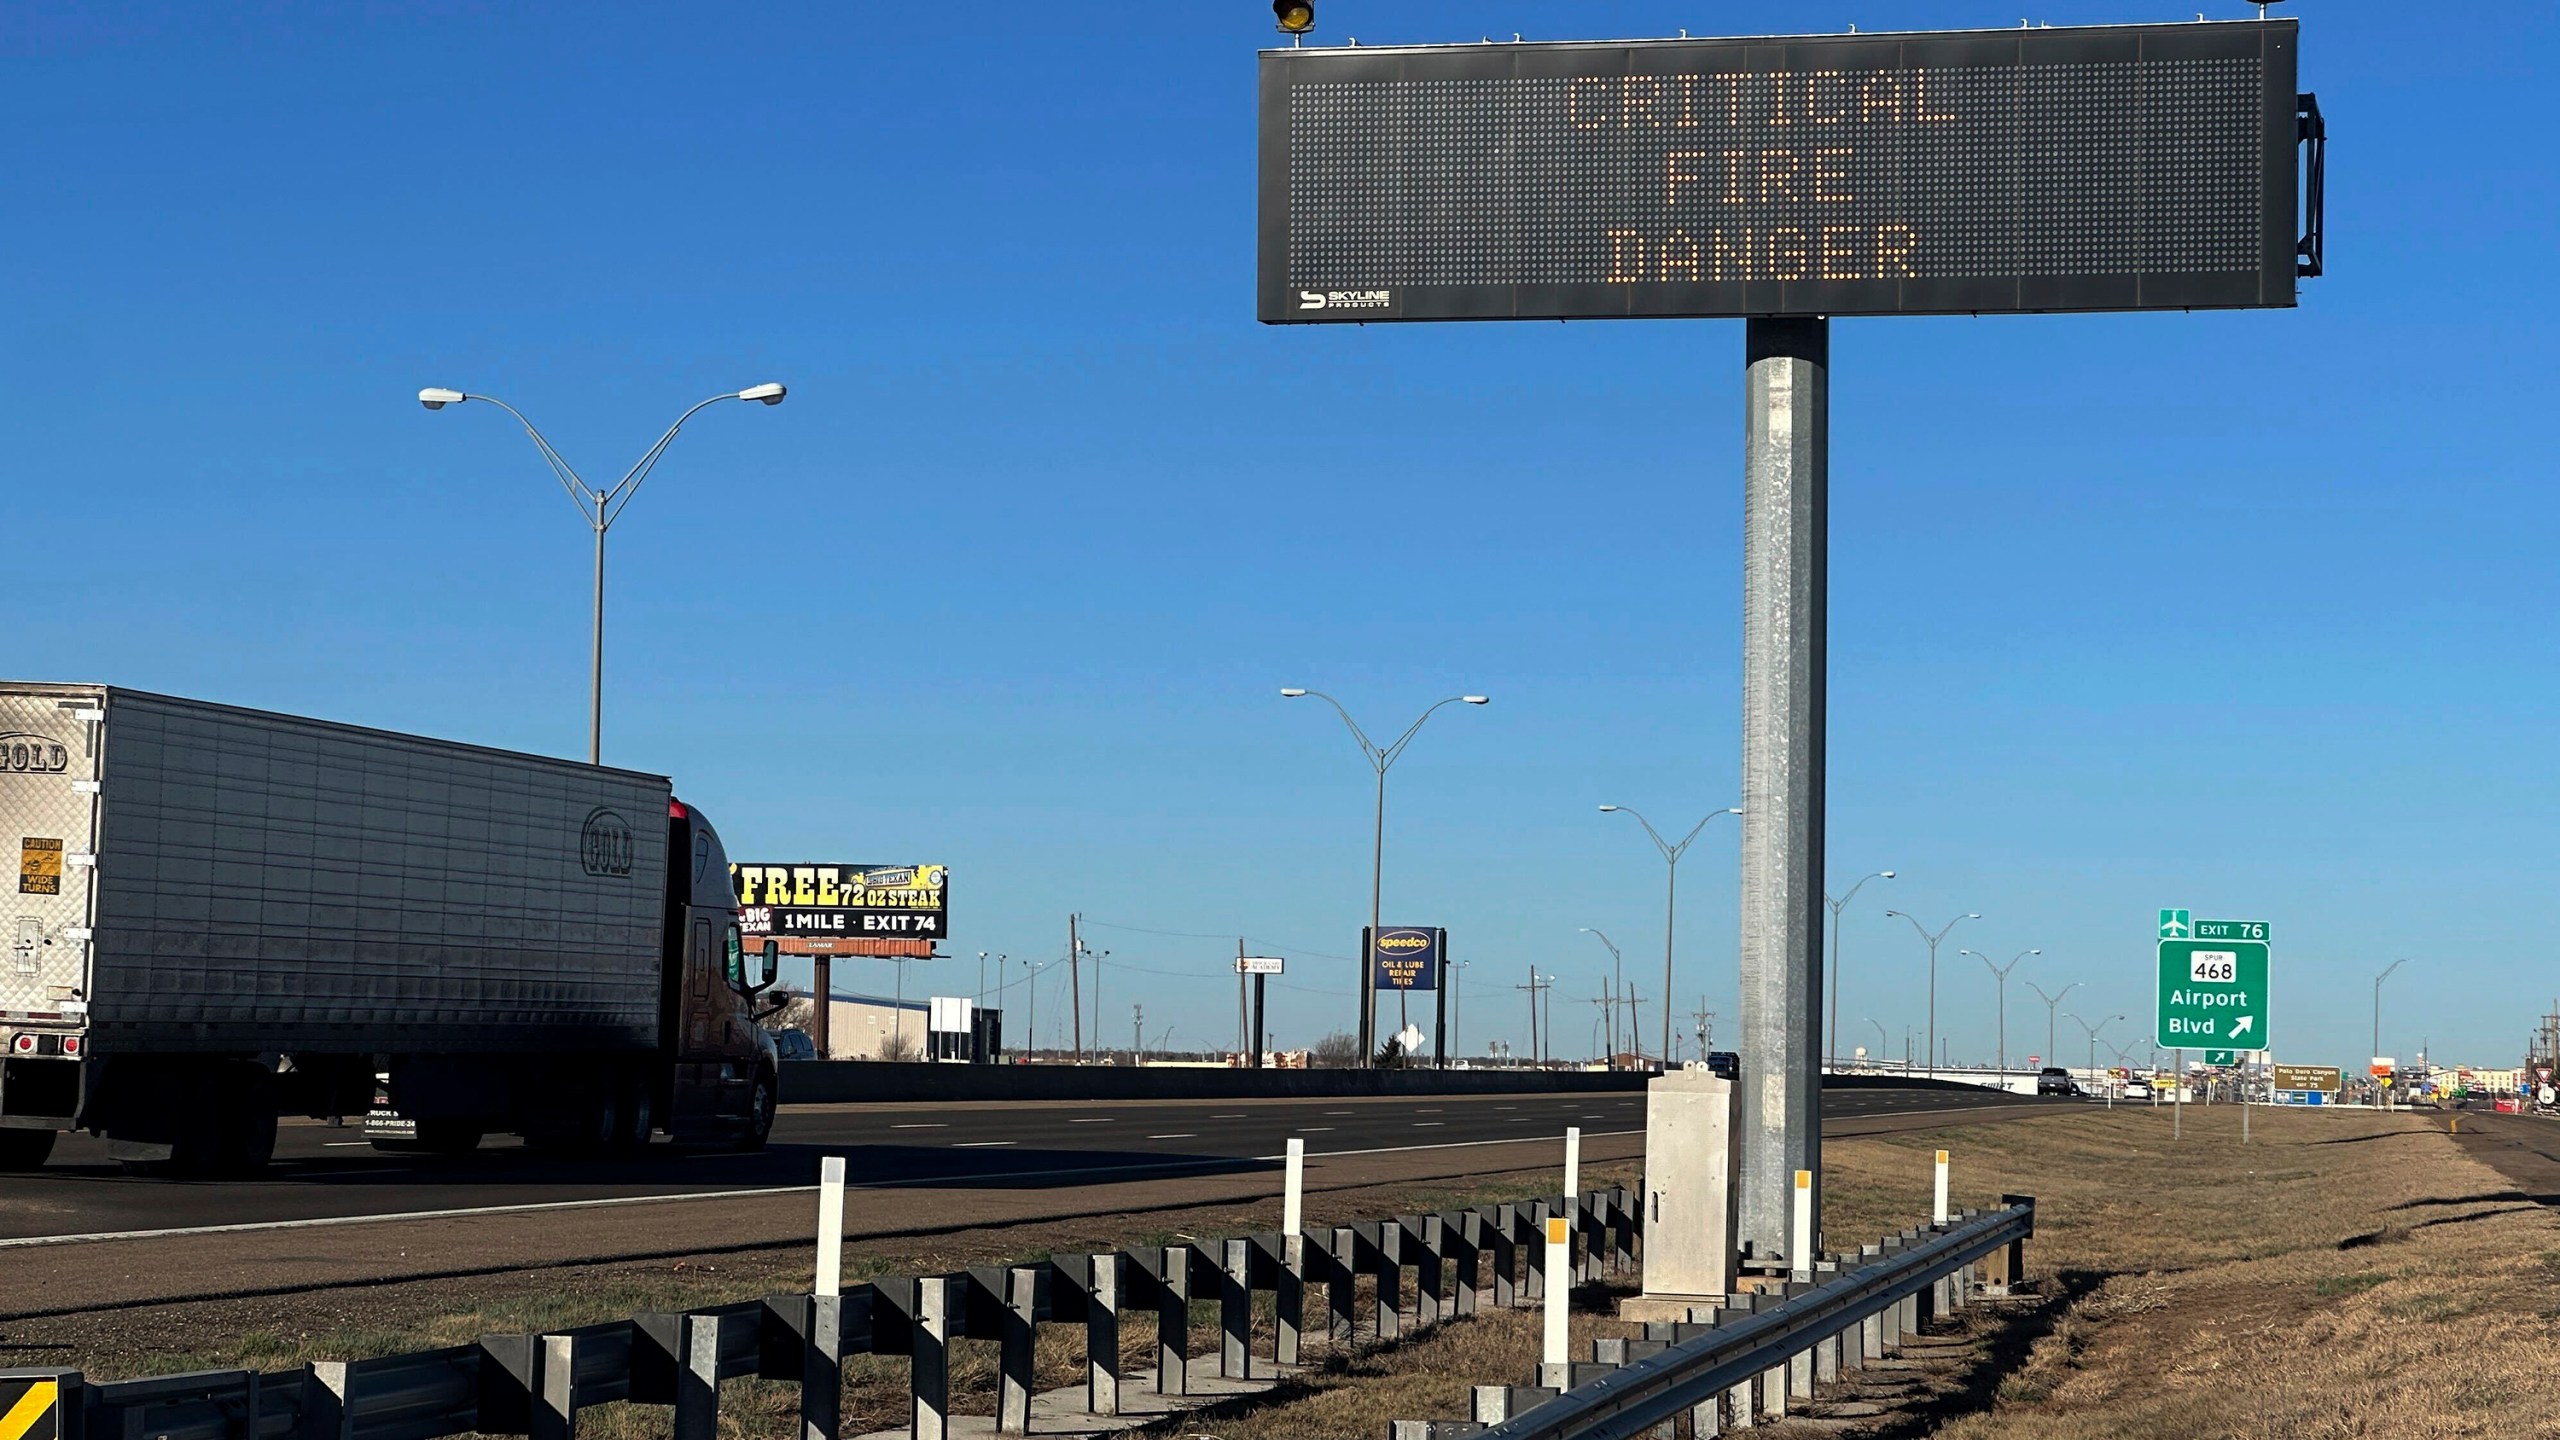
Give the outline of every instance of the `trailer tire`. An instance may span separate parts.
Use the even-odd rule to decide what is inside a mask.
[[[759,1066],[752,1086],[745,1130],[738,1139],[734,1148],[742,1152],[762,1151],[767,1145],[774,1122],[776,1109],[776,1083],[772,1070]]]
[[[54,1147],[59,1132],[48,1129],[10,1129],[0,1129],[0,1172],[19,1172],[36,1170],[44,1165]]]
[[[622,1092],[618,1131],[609,1147],[613,1154],[631,1156],[643,1154],[652,1143],[656,1122],[653,1085],[646,1075],[635,1073],[626,1078]]]
[[[182,1114],[169,1158],[162,1162],[127,1162],[126,1169],[186,1177],[240,1178],[259,1174],[271,1162],[277,1134],[278,1117],[274,1076],[262,1066],[252,1062],[227,1062],[202,1077],[201,1088]]]

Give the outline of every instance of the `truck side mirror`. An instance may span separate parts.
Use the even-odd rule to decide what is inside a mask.
[[[778,941],[768,938],[763,944],[761,954],[761,980],[758,988],[770,987],[775,983],[778,972],[778,962],[779,950]]]

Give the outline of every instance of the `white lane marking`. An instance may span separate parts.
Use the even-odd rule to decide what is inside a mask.
[[[1513,1105],[1495,1106],[1496,1111],[1512,1111],[1520,1108]]]
[[[0,1239],[0,1249],[361,1225],[367,1224],[626,1207],[636,1205],[815,1194],[818,1186],[796,1185],[658,1195],[608,1197],[592,1199],[199,1226]],[[865,1190],[983,1184],[991,1180],[1049,1178],[1072,1175],[1196,1169],[1200,1161],[1184,1160],[959,1176],[921,1177],[853,1184],[847,1188]],[[1535,1142],[1478,1140],[1369,1148],[1332,1152],[1309,1152],[1311,1158],[1343,1157]],[[1271,1163],[1285,1160],[1285,1155],[1234,1157],[1240,1161]],[[1642,1135],[1640,1130],[1624,1130],[1585,1137]],[[954,1148],[1013,1145],[1017,1142],[1003,1141]]]
[[[1349,1116],[1355,1112],[1347,1110],[1337,1110],[1335,1111],[1326,1111],[1321,1113],[1327,1116]]]
[[[966,1142],[957,1143],[951,1148],[994,1148],[1014,1146],[1017,1142],[1007,1140],[1005,1141]]]
[[[370,1147],[373,1142],[369,1141],[358,1141],[356,1142],[323,1142],[322,1148],[349,1148]]]
[[[1309,1133],[1329,1132],[1336,1128],[1334,1127],[1308,1127],[1302,1126],[1296,1128],[1302,1132]]]
[[[936,1128],[948,1128],[947,1124],[935,1123],[913,1122],[892,1124],[890,1128],[894,1130]]]
[[[1443,1113],[1443,1109],[1436,1107],[1426,1107],[1418,1109],[1415,1113],[1422,1113],[1426,1114],[1437,1113]]]
[[[1234,1114],[1213,1114],[1210,1118],[1214,1120],[1228,1120],[1250,1118],[1246,1115],[1241,1113]]]
[[[1067,1123],[1074,1124],[1103,1123],[1116,1123],[1116,1117],[1091,1117],[1089,1118],[1071,1118]]]
[[[1441,1126],[1443,1122],[1414,1122],[1413,1128],[1437,1128]]]
[[[814,1194],[817,1186],[801,1185],[591,1199],[198,1226],[0,1239],[0,1250],[83,1243],[168,1238],[516,1214],[627,1207],[638,1205]],[[1195,1168],[1200,1161],[1082,1167],[950,1177],[918,1177],[856,1184],[848,1188],[870,1190],[984,1183],[990,1180],[1052,1178],[1064,1175],[1124,1173]],[[1410,1151],[1543,1142],[1480,1140],[1396,1146],[1334,1152],[1309,1152],[1312,1158],[1339,1158]],[[1890,1112],[1880,1118],[1937,1114],[1959,1115],[1967,1110],[2047,1109],[2028,1101],[2014,1103]],[[1644,1134],[1640,1129],[1588,1134],[1586,1139]],[[1240,1157],[1261,1162],[1278,1162],[1284,1155]],[[1333,1127],[1297,1127],[1310,1133]]]
[[[1151,1135],[1145,1138],[1154,1139],[1183,1138],[1197,1138],[1196,1132],[1176,1132],[1164,1134]]]

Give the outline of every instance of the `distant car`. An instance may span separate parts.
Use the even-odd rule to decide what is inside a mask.
[[[1711,1074],[1730,1080],[1739,1078],[1739,1056],[1737,1052],[1719,1051],[1709,1053],[1707,1057],[1707,1067]]]
[[[2037,1095],[2059,1095],[2068,1096],[2080,1094],[2081,1090],[2065,1067],[2044,1067],[2039,1073],[2036,1089]]]
[[[2150,1081],[2139,1077],[2128,1078],[2124,1083],[2124,1093],[2129,1098],[2150,1098],[2153,1088]]]
[[[803,1030],[796,1028],[787,1028],[772,1032],[778,1060],[816,1060],[817,1054],[812,1038]]]

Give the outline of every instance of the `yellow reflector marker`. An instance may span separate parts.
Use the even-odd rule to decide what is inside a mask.
[[[1550,1218],[1547,1222],[1547,1244],[1563,1244],[1567,1242],[1567,1221],[1562,1218]],[[0,1440],[13,1440],[10,1436],[0,1435]]]

